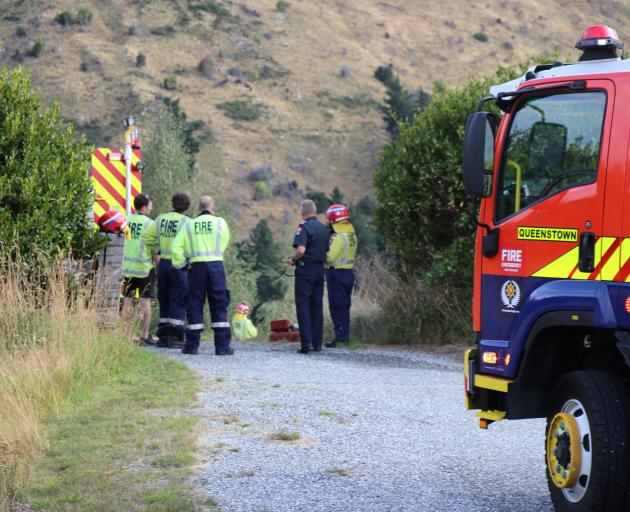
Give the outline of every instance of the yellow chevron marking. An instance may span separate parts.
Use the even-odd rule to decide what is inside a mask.
[[[578,262],[579,248],[576,246],[531,275],[535,277],[560,278],[569,278],[570,273],[574,269]],[[624,239],[620,248],[616,249],[596,278],[604,280],[613,280],[620,268],[620,262],[630,260],[630,239]],[[601,237],[597,239],[595,246],[595,267],[599,264],[603,255],[608,251],[617,238],[614,237]],[[590,273],[585,273],[577,270],[570,279],[583,280],[588,279]]]
[[[111,161],[110,159],[110,164],[112,164],[124,179],[126,173],[126,168],[123,160],[117,160]],[[140,192],[141,190],[141,181],[132,172],[132,187]],[[122,195],[125,196],[124,187],[119,181],[112,178],[111,181],[108,177],[108,181],[114,186],[118,185],[118,186],[122,187],[123,191]],[[99,151],[106,157],[112,152],[110,148],[98,148]],[[106,169],[102,169],[102,164],[97,161],[99,168],[103,174],[108,175],[111,173]],[[139,160],[136,154],[132,154],[132,164],[136,165]],[[124,157],[124,149],[120,150],[120,154]]]
[[[602,280],[609,281],[613,280],[620,268],[621,246],[619,246],[605,264],[601,270],[599,276],[596,277]],[[605,254],[616,239],[615,237],[604,237],[603,240],[600,256],[601,258]]]
[[[568,278],[578,261],[578,254],[579,248],[575,247],[548,264],[533,274],[533,277],[560,278]]]

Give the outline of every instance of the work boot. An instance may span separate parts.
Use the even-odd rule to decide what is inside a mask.
[[[328,348],[336,348],[337,346],[337,341],[335,340],[331,340],[333,341],[327,342],[325,343],[325,347]]]
[[[155,346],[156,344],[153,340],[151,336],[149,335],[148,337],[144,338],[140,337],[139,341],[139,345],[142,346]]]
[[[311,351],[307,348],[301,348],[297,350],[297,353],[303,354],[307,354]]]
[[[321,352],[322,348],[321,346],[314,346],[311,350],[314,352]]]
[[[234,350],[230,348],[230,349],[219,351],[215,351],[215,355],[221,356],[232,355],[234,354]]]
[[[157,347],[166,348],[170,348],[171,346],[171,341],[172,337],[170,335],[166,334],[158,338],[156,345]]]
[[[198,354],[198,349],[194,349],[185,347],[181,350],[183,354],[196,355]]]

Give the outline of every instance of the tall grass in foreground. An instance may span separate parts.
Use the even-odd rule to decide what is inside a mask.
[[[410,274],[399,276],[386,267],[382,261],[377,258],[359,265],[356,270],[357,284],[354,292],[351,315],[352,322],[351,333],[353,340],[366,343],[401,343],[438,345],[461,342],[470,337],[470,297],[464,296],[457,290],[446,284],[440,286],[430,285]]]
[[[60,262],[34,274],[25,270],[25,265],[4,261],[0,264],[0,392],[0,511],[9,508],[17,490],[26,483],[28,463],[45,448],[45,440],[42,436],[43,422],[47,414],[54,413],[57,405],[72,387],[100,380],[131,356],[133,349],[121,333],[107,332],[98,326],[95,299],[89,295],[90,286],[78,285]]]

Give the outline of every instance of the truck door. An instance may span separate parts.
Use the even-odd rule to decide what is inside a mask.
[[[509,354],[515,349],[512,345],[513,329],[521,307],[533,290],[549,280],[566,279],[601,279],[603,275],[615,275],[619,265],[618,240],[605,237],[603,219],[608,144],[614,100],[614,85],[609,80],[588,80],[586,89],[531,94],[520,98],[503,124],[497,139],[501,147],[497,152],[499,163],[493,197],[488,198],[484,214],[484,222],[499,231],[499,249],[497,255],[481,256],[481,348],[493,347],[499,355],[497,363],[485,365],[482,361],[482,371],[510,376],[514,374],[516,365],[509,366]]]

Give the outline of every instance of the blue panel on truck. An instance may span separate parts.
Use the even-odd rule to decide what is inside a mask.
[[[584,280],[562,280],[541,278],[519,277],[506,278],[506,276],[484,275],[482,279],[482,307],[481,340],[509,340],[508,347],[492,349],[503,354],[497,365],[484,364],[480,356],[480,372],[512,378],[516,375],[522,350],[532,327],[541,316],[547,313],[561,311],[587,311],[593,313],[593,327],[613,329],[618,327],[617,317],[619,313],[613,307],[608,289],[613,283]],[[626,314],[628,323],[630,326],[630,315]],[[504,364],[508,355],[509,365]]]

